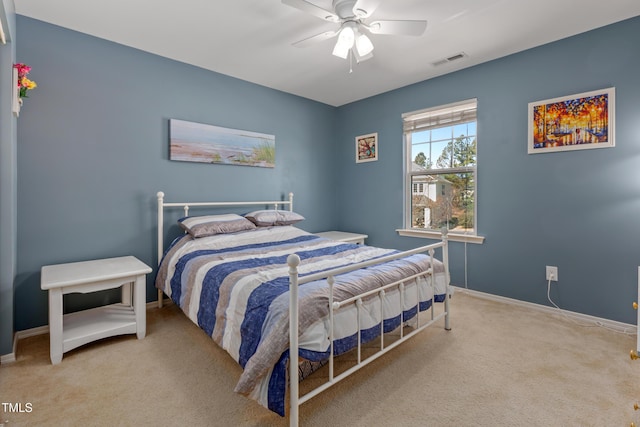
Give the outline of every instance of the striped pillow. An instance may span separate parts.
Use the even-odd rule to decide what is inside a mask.
[[[255,224],[260,227],[292,225],[305,219],[303,216],[295,212],[275,210],[259,210],[243,215],[248,219]]]
[[[204,237],[219,234],[233,233],[240,231],[255,229],[256,227],[252,222],[241,216],[236,214],[224,214],[222,215],[215,215],[187,217],[178,220],[179,225],[194,238]]]

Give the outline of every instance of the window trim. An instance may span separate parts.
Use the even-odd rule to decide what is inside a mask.
[[[396,229],[396,231],[400,236],[432,239],[441,240],[442,236],[441,232],[434,230],[403,229]],[[485,237],[477,234],[468,234],[451,231],[448,231],[447,236],[449,241],[464,242],[469,243],[480,244],[484,243]]]
[[[412,177],[416,175],[423,175],[429,171],[412,172],[411,165],[413,160],[409,154],[411,149],[411,134],[430,128],[454,126],[459,123],[476,122],[476,139],[477,137],[477,97],[467,100],[419,110],[402,114],[403,126],[403,172],[404,178],[403,182],[404,222],[403,228],[395,230],[402,236],[441,239],[440,231],[429,229],[418,229],[411,227],[411,215]],[[449,240],[473,243],[483,243],[485,237],[478,235],[478,221],[477,210],[478,206],[477,167],[477,159],[475,166],[463,166],[458,168],[438,169],[430,171],[439,174],[465,172],[472,172],[474,179],[474,225],[473,232],[457,232],[453,230],[448,231]],[[444,116],[447,112],[456,115],[456,119],[443,122],[439,120],[439,116]],[[476,105],[471,113],[468,108],[471,104]],[[432,123],[430,127],[424,124],[428,122]]]

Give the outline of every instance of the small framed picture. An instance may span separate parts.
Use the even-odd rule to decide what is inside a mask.
[[[530,103],[528,109],[528,153],[532,154],[598,148],[609,148],[615,146],[614,127],[615,88],[609,88]]]
[[[372,133],[365,135],[358,136],[355,138],[356,150],[356,163],[369,162],[378,160],[378,133]]]

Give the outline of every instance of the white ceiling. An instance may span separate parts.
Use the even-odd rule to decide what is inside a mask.
[[[327,40],[306,48],[293,47],[292,43],[337,26],[283,4],[279,0],[14,0],[16,13],[265,86],[335,106],[341,105],[537,46],[629,18],[640,15],[640,0],[384,0],[367,21],[385,19],[424,19],[428,21],[427,29],[422,37],[370,35],[375,48],[373,58],[353,66],[353,72],[349,74],[349,62],[331,55],[335,39]],[[433,63],[463,52],[466,58],[437,66]],[[331,10],[331,0],[308,0],[318,6]]]

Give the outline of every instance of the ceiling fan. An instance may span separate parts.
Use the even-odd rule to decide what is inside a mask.
[[[327,21],[339,24],[339,29],[324,32],[293,43],[297,47],[305,47],[311,44],[332,38],[337,36],[338,38],[333,50],[333,55],[346,59],[351,53],[358,63],[372,57],[374,46],[366,33],[388,35],[400,35],[419,36],[423,34],[428,22],[424,20],[380,20],[367,23],[366,20],[371,16],[382,0],[332,0],[332,11],[325,9],[305,0],[282,0],[282,3],[293,7]]]

